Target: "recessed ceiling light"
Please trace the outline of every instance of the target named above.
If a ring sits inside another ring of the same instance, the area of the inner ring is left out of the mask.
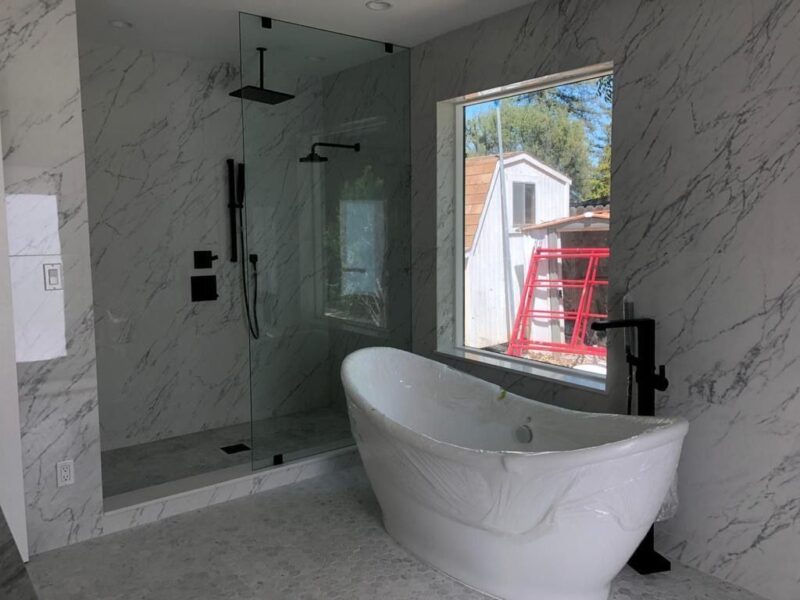
[[[383,11],[392,8],[392,4],[390,2],[383,0],[370,0],[365,3],[366,7],[372,10],[379,11]]]
[[[133,28],[133,24],[124,20],[117,19],[109,21],[109,25],[115,28],[120,29],[129,29]]]

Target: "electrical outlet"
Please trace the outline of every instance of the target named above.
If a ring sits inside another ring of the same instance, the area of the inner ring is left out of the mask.
[[[74,464],[73,460],[65,460],[57,463],[57,486],[62,487],[74,484]]]

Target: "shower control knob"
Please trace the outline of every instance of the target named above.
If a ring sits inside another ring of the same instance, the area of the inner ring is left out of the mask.
[[[194,269],[205,269],[212,268],[213,262],[219,258],[218,255],[214,254],[210,251],[204,250],[206,251],[194,251]]]
[[[661,364],[658,368],[658,373],[654,375],[654,379],[653,384],[654,388],[659,391],[665,391],[669,384],[669,382],[665,375],[665,366]]]

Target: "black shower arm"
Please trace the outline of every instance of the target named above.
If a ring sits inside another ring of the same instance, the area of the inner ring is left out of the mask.
[[[327,143],[325,142],[318,142],[312,144],[311,151],[313,155],[316,147],[321,147],[344,148],[351,149],[357,152],[361,151],[360,150],[360,143],[350,144]]]

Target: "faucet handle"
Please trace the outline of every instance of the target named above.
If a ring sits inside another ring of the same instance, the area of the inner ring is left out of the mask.
[[[660,391],[664,391],[668,388],[669,382],[665,375],[665,365],[660,365],[658,368],[658,374],[654,376],[653,386],[656,390]]]
[[[625,350],[626,363],[631,367],[638,366],[638,357],[632,353],[630,345],[626,345]]]

